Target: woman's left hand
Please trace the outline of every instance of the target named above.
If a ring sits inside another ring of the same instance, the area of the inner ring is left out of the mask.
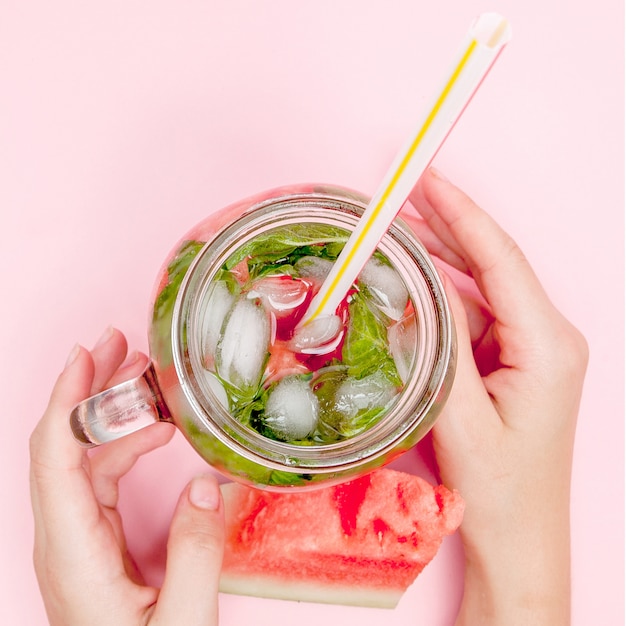
[[[174,427],[168,424],[156,424],[103,446],[91,454],[82,449],[73,439],[69,426],[69,414],[75,404],[101,390],[139,374],[147,364],[147,356],[136,353],[125,362],[127,344],[121,332],[109,328],[91,352],[79,346],[72,351],[65,369],[58,378],[45,413],[31,436],[31,491],[35,525],[34,565],[51,625],[98,624],[132,625],[156,623],[160,624],[217,625],[218,587],[224,540],[223,506],[217,481],[211,476],[197,477],[183,490],[175,511],[168,541],[165,579],[161,589],[145,585],[127,549],[120,515],[117,509],[119,480],[127,473],[141,455],[167,443],[173,435]]]

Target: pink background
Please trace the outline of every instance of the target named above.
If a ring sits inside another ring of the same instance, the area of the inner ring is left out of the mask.
[[[436,165],[481,203],[521,244],[556,303],[590,340],[591,358],[576,442],[572,507],[573,563],[573,625],[623,625],[624,577],[623,230],[623,2],[599,0],[593,3],[503,0],[487,7],[473,0],[425,3],[412,0],[218,1],[112,0],[107,2],[4,0],[0,6],[0,243],[3,297],[0,328],[3,434],[0,438],[0,624],[46,624],[31,564],[32,526],[28,492],[28,437],[45,406],[50,389],[75,341],[91,346],[110,323],[126,331],[132,347],[144,349],[148,298],[159,266],[176,239],[209,212],[259,190],[293,182],[318,181],[337,183],[371,193],[436,88],[472,18],[487,8],[497,10],[511,19],[515,36],[437,158]],[[222,624],[328,623],[452,625],[461,592],[461,551],[457,536],[449,539],[393,612],[277,602],[231,596],[221,598]],[[131,544],[153,579],[158,579],[166,526],[179,490],[204,464],[178,435],[170,445],[142,460],[125,481],[122,502]],[[429,477],[418,451],[406,457],[402,466]]]

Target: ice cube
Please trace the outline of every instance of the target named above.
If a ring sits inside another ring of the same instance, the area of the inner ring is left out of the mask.
[[[291,350],[304,354],[325,354],[330,352],[338,346],[343,336],[343,327],[341,318],[336,315],[320,316],[307,323],[297,327],[294,331],[293,336],[288,345]]]
[[[382,311],[391,319],[398,320],[402,317],[408,301],[408,292],[402,280],[396,271],[390,266],[375,257],[371,257],[362,270],[358,279],[361,284],[365,285]]]
[[[311,390],[307,381],[296,377],[284,377],[276,386],[269,395],[265,408],[264,422],[276,435],[285,440],[294,440],[303,439],[313,432],[317,424],[319,409],[317,398]]]
[[[304,303],[307,298],[310,285],[301,279],[286,275],[276,275],[262,278],[258,280],[254,283],[253,289],[249,291],[248,297],[261,297],[266,300],[268,305],[277,312],[290,311],[297,308]]]
[[[230,314],[225,321],[223,334],[217,345],[216,358],[217,370],[220,376],[240,389],[248,389],[258,385],[268,352],[270,336],[270,324],[266,310],[256,302],[242,297],[237,301]]]
[[[212,285],[208,294],[202,304],[204,310],[201,314],[201,330],[202,334],[201,343],[201,348],[205,363],[208,366],[214,362],[215,352],[225,318],[232,307],[236,296],[232,294],[224,281],[217,281]]]
[[[380,372],[376,372],[361,379],[347,377],[339,386],[335,394],[335,405],[334,409],[348,419],[352,419],[361,411],[385,407],[394,397],[397,393],[396,387]]]
[[[310,256],[303,256],[293,265],[300,277],[312,280],[312,281],[321,285],[329,273],[333,265],[332,261],[320,257]]]
[[[391,325],[388,329],[387,334],[390,352],[393,358],[399,376],[404,384],[408,380],[415,357],[417,345],[417,326],[415,312]]]
[[[219,402],[224,408],[229,409],[229,402],[227,394],[222,384],[216,375],[208,371],[204,371],[205,378],[207,382],[209,387]]]

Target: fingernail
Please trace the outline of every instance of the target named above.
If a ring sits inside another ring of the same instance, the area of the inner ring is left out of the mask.
[[[67,368],[75,361],[79,354],[81,348],[79,344],[77,343],[72,349],[69,354],[66,361],[65,366],[65,368]]]
[[[440,180],[448,182],[450,181],[448,179],[441,171],[434,167],[430,167],[429,170],[432,175]]]
[[[207,475],[201,475],[192,480],[189,493],[189,499],[193,505],[199,508],[207,510],[218,510],[220,499],[219,487],[215,479]]]
[[[112,326],[109,326],[103,333],[98,340],[94,346],[94,348],[96,348],[104,344],[112,337],[114,330]]]

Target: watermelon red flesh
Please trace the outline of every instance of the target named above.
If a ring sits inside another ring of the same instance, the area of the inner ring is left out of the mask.
[[[383,469],[347,484],[303,493],[278,493],[261,491],[233,483],[222,486],[225,501],[227,530],[225,555],[220,589],[225,592],[283,599],[365,606],[394,607],[404,592],[435,555],[444,536],[453,533],[461,523],[465,504],[459,494],[442,486],[434,487],[419,477],[388,469]]]

